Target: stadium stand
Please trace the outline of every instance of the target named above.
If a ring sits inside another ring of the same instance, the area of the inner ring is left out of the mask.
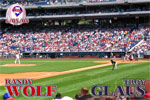
[[[59,56],[67,57],[68,55],[71,57],[96,57],[94,58],[101,57],[109,57],[111,52],[116,53],[117,56],[126,52],[137,52],[144,53],[150,50],[149,39],[150,32],[149,25],[149,14],[150,9],[149,2],[144,0],[140,2],[133,2],[130,0],[124,1],[126,0],[35,0],[10,0],[12,1],[4,0],[0,1],[1,6],[0,15],[1,26],[0,31],[0,55],[8,55],[15,54],[16,50],[22,53],[55,53],[60,52]],[[27,18],[30,18],[30,23],[25,25],[17,26],[12,26],[5,23],[5,17],[6,11],[8,6],[15,3],[19,3],[25,6],[27,14]],[[70,54],[64,55],[64,52],[82,52],[78,54]],[[104,52],[100,54],[96,53],[84,55],[84,52]]]
[[[105,29],[95,28],[87,29],[82,27],[81,29],[79,28],[72,28],[66,32],[62,33],[61,30],[53,29],[47,30],[47,32],[37,32],[30,32],[24,33],[24,34],[18,31],[13,33],[9,32],[6,33],[1,36],[0,37],[0,45],[1,49],[5,51],[5,53],[9,54],[10,53],[14,53],[18,50],[23,53],[26,52],[86,52],[105,51],[110,51],[108,52],[115,51],[124,51],[125,49],[129,50],[133,47],[144,38],[143,34],[145,31],[149,33],[150,31],[148,27],[143,28],[135,29],[129,34],[130,29],[120,29],[116,28],[107,30]],[[138,47],[143,46],[141,49],[144,50],[148,50],[150,49],[149,45],[144,44],[149,42],[148,40],[144,42]]]
[[[23,4],[27,6],[36,5],[47,5],[62,4],[77,3],[93,3],[108,2],[113,2],[117,0],[12,0],[8,2],[8,0],[1,0],[0,3],[2,6],[6,6],[17,3]]]

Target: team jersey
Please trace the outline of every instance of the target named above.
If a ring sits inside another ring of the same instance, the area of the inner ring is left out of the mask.
[[[16,54],[16,58],[19,59],[19,54]]]

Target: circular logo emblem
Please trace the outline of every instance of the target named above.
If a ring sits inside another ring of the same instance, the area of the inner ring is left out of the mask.
[[[15,13],[16,17],[17,17],[23,12],[22,8],[20,6],[16,6],[11,10]]]
[[[13,25],[20,25],[24,23],[29,23],[29,19],[26,18],[26,13],[25,9],[22,5],[16,4],[11,5],[7,10],[6,15],[6,23],[9,23]]]

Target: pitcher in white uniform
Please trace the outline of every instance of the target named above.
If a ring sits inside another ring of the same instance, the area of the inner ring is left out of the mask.
[[[17,63],[17,60],[20,65],[20,57],[19,53],[16,53],[16,57],[15,64]]]

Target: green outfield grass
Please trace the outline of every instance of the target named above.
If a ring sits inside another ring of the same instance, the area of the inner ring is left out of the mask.
[[[95,85],[110,85],[110,90],[108,91],[113,91],[117,85],[123,85],[123,80],[126,79],[146,79],[150,78],[150,63],[127,63],[125,64],[119,64],[117,70],[112,71],[112,66],[108,66],[100,68],[93,69],[80,72],[76,72],[74,73],[57,76],[36,80],[33,83],[33,85],[57,85],[57,92],[63,93],[61,94],[64,96],[69,96],[73,98],[74,98],[75,94],[79,93],[81,88],[83,87],[87,87],[90,89]],[[68,62],[36,62],[36,61],[53,61],[47,59],[45,60],[44,59],[40,60],[34,60],[26,59],[21,61],[23,62],[21,63],[36,64],[33,62],[27,62],[30,61],[35,61],[37,66],[29,67],[20,67],[12,68],[10,69],[1,67],[0,69],[0,73],[10,73],[23,72],[27,72],[31,70],[31,69],[34,71],[61,71],[78,68],[90,66],[95,65],[99,64],[98,63],[88,62],[72,62],[74,63]],[[30,97],[23,97],[21,94],[19,97],[15,97],[15,100],[50,100],[53,98],[51,97]],[[63,60],[60,59],[56,60],[52,60],[55,61],[95,61],[95,59],[78,59],[80,60],[74,59],[69,59]],[[0,87],[0,98],[2,98],[2,96],[6,91],[7,90],[3,87]],[[8,62],[0,62],[0,65],[11,63],[15,60],[7,60]],[[98,59],[96,60],[100,60],[102,59]],[[43,88],[43,92],[44,94],[44,90]],[[5,61],[7,61],[6,60],[2,60]],[[44,70],[47,69],[49,70]]]

